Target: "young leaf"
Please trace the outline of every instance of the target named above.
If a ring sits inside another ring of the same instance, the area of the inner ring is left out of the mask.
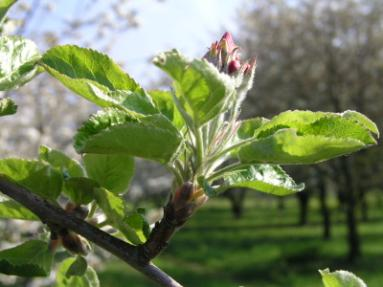
[[[54,77],[71,90],[90,101],[100,106],[104,107],[113,106],[119,103],[121,95],[117,95],[112,92],[120,90],[141,94],[143,93],[142,88],[131,78],[116,64],[107,56],[103,54],[93,50],[70,45],[57,46],[47,51],[42,58],[43,67]]]
[[[125,220],[128,225],[135,231],[137,236],[139,237],[142,242],[145,242],[148,237],[150,233],[150,227],[143,215],[137,212],[134,212],[126,217]]]
[[[72,159],[60,151],[50,148],[46,146],[42,145],[39,150],[39,158],[47,162],[54,167],[59,169],[63,174],[72,177],[80,177],[84,176],[83,170],[80,164],[76,160]]]
[[[1,1],[0,2],[0,22],[2,22],[7,12],[11,7],[17,0],[3,0]]]
[[[96,181],[102,186],[114,193],[117,194],[127,191],[130,181],[134,174],[134,160],[131,156],[124,154],[86,154],[83,158],[85,167],[87,172],[88,176]]]
[[[86,260],[85,258],[81,256],[77,256],[75,260],[69,267],[65,275],[68,277],[73,276],[83,276],[87,270],[88,265]]]
[[[367,145],[377,143],[370,130],[364,127],[360,122],[355,120],[350,117],[350,111],[345,114],[319,112],[303,111],[296,110],[294,111],[286,111],[276,116],[257,130],[256,137],[259,138],[263,138],[273,134],[280,129],[289,128],[295,129],[298,135],[318,135],[328,137],[332,137],[340,139],[343,138],[349,138],[361,141]]]
[[[283,129],[278,131],[271,136],[262,138],[244,146],[239,151],[239,157],[242,162],[249,163],[262,163],[285,164],[309,164],[321,162],[335,157],[348,154],[359,150],[365,146],[364,142],[350,138],[343,138],[329,137],[318,135],[314,135],[298,136],[295,129]]]
[[[139,93],[135,92],[118,90],[119,91],[114,91],[110,93],[111,97],[117,100],[118,104],[129,110],[140,114],[147,115],[154,114],[158,113],[158,109],[157,109],[149,96],[146,92],[142,91]]]
[[[0,39],[0,90],[3,91],[14,89],[21,86],[33,78],[38,72],[36,65],[41,56],[35,44],[31,41],[18,36],[2,36]]]
[[[364,115],[358,112],[350,110],[348,110],[342,113],[342,117],[349,119],[355,120],[357,122],[365,128],[369,130],[369,131],[373,133],[378,137],[379,137],[379,131],[376,124],[374,122]]]
[[[258,118],[255,118],[244,120],[240,122],[240,126],[237,132],[237,134],[238,138],[242,140],[254,137],[256,130],[268,122],[269,120],[265,118],[261,117],[256,117]]]
[[[100,283],[97,274],[93,268],[88,265],[84,274],[80,276],[75,274],[71,275],[67,275],[68,271],[75,263],[77,259],[72,257],[67,259],[62,262],[57,272],[56,283],[55,287],[74,287],[72,286],[79,287],[100,287]]]
[[[168,91],[152,90],[154,91],[149,91],[149,93],[152,99],[160,113],[167,117],[173,124],[177,129],[181,129],[185,124],[184,121],[173,100],[172,92]]]
[[[17,202],[12,200],[6,200],[1,202],[0,203],[0,218],[12,219],[31,220],[39,220],[39,218],[33,213],[23,206]]]
[[[41,162],[37,161],[12,158],[0,159],[0,173],[10,178],[21,185],[27,188],[31,191],[47,199],[54,200],[57,198],[61,191],[62,185],[62,176],[50,166]]]
[[[80,153],[111,154],[125,154],[159,161],[160,162],[168,162],[177,149],[181,141],[181,138],[177,130],[165,116],[159,114],[143,117],[139,119],[134,119],[124,112],[114,109],[106,109],[95,114],[81,127],[75,137],[75,148]]]
[[[324,270],[319,270],[320,274],[321,274],[324,287],[367,287],[367,285],[359,278],[352,273],[350,272],[341,270],[333,272],[330,272],[328,268]]]
[[[236,170],[224,177],[225,183],[220,189],[222,192],[222,189],[236,188],[247,188],[279,196],[283,196],[298,192],[304,189],[304,184],[296,184],[292,178],[278,165],[260,164],[262,165],[251,165],[241,170]]]
[[[176,50],[172,50],[161,54],[154,58],[154,62],[157,66],[167,73],[172,77],[177,95],[180,99],[183,106],[187,113],[191,115],[196,125],[200,126],[223,111],[229,98],[235,91],[235,83],[229,76],[219,72],[213,65],[205,60],[197,60],[189,61]]]
[[[17,107],[16,105],[11,99],[7,98],[2,98],[4,99],[0,99],[0,116],[3,116],[15,114],[17,111]]]
[[[307,164],[319,162],[356,151],[368,145],[376,144],[376,140],[372,134],[371,130],[365,127],[361,122],[343,114],[303,111],[287,111],[275,117],[260,127],[255,130],[254,141],[246,144],[239,149],[239,156],[242,162],[265,163],[290,164]]]
[[[126,210],[125,203],[121,197],[115,195],[111,192],[103,188],[95,189],[95,193],[96,201],[99,206],[104,212],[108,219],[111,223],[111,225],[118,229],[131,243],[136,244],[141,244],[146,241],[146,237],[144,232],[138,228],[136,223],[134,222],[133,227],[129,225],[132,224],[127,216]],[[141,226],[144,228],[144,225]]]
[[[94,200],[94,189],[99,187],[99,184],[95,181],[89,178],[83,177],[72,177],[65,180],[65,188],[64,192],[71,200],[73,202],[80,205],[83,204],[87,204]]]
[[[0,251],[0,273],[4,273],[10,275],[14,275],[27,277],[48,276],[50,272],[52,264],[53,259],[53,255],[49,248],[48,243],[38,240],[31,240],[20,245],[10,249]]]

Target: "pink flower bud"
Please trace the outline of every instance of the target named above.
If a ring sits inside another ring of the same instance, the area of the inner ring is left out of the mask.
[[[233,60],[229,62],[228,67],[228,74],[232,74],[236,72],[240,69],[241,65],[241,64],[239,60]]]
[[[256,65],[256,59],[254,58],[249,62],[244,64],[242,68],[243,69],[243,73],[246,75],[251,74]]]
[[[236,50],[238,49],[238,47],[234,42],[232,36],[229,32],[225,32],[220,41],[221,42],[219,42],[222,48],[226,53],[231,54]]]

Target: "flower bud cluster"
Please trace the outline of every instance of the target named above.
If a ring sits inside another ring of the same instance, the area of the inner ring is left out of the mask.
[[[248,61],[242,62],[240,57],[239,48],[234,42],[231,33],[226,32],[218,42],[214,42],[211,46],[208,52],[205,54],[204,59],[205,59],[217,67],[219,71],[235,76],[239,74],[244,76],[248,76],[252,74],[255,68],[256,62],[254,58]]]

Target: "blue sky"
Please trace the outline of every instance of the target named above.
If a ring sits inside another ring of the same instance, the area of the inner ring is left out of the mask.
[[[151,0],[130,0],[126,7],[136,9],[138,13],[137,16],[140,24],[139,28],[126,31],[114,36],[117,40],[111,51],[111,55],[118,63],[123,63],[126,71],[145,86],[158,77],[158,69],[151,65],[149,60],[158,53],[172,48],[176,48],[189,57],[199,57],[204,54],[210,43],[220,37],[223,31],[229,31],[235,34],[236,28],[237,10],[247,0],[167,0],[163,1]],[[63,19],[78,18],[89,14],[98,9],[105,9],[105,4],[111,3],[105,0],[96,2],[98,6],[86,6],[92,1],[72,0],[41,0],[39,1],[54,3],[55,7],[54,12],[48,14],[42,10],[36,13],[31,22],[31,29],[36,31],[47,29],[61,31]],[[61,39],[61,44],[67,43],[82,44],[83,39],[76,40],[72,39]],[[19,0],[25,3],[33,4],[35,0]],[[97,43],[90,43],[91,48],[98,48]]]
[[[235,22],[239,5],[243,1],[233,0],[170,0],[160,3],[150,0],[143,0],[139,1],[134,1],[139,12],[140,28],[127,32],[117,43],[113,51],[117,57],[126,59],[126,66],[130,73],[146,82],[148,78],[151,79],[156,72],[156,68],[150,67],[147,62],[152,56],[162,51],[173,48],[177,48],[190,57],[198,57],[202,55],[213,40],[221,36],[221,32],[227,30],[235,33],[236,27]]]

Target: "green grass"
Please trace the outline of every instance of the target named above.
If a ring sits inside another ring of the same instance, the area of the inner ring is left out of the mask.
[[[219,287],[234,286],[274,287],[278,286],[289,287],[309,287],[322,286],[317,270],[328,267],[332,269],[346,269],[354,272],[365,280],[369,287],[381,287],[383,283],[383,211],[376,209],[371,209],[371,220],[360,225],[362,240],[363,257],[351,266],[345,259],[347,251],[346,232],[343,212],[332,212],[333,222],[332,239],[328,241],[321,240],[321,220],[317,207],[318,203],[313,200],[309,216],[309,225],[302,227],[296,226],[298,211],[295,198],[288,199],[285,210],[277,210],[275,201],[247,196],[244,218],[237,220],[232,218],[228,201],[224,199],[213,199],[195,215],[186,226],[175,235],[170,245],[155,262],[162,268],[186,286],[215,286]],[[102,287],[142,286],[149,287],[154,285],[124,263],[114,259],[107,263],[99,273]]]

